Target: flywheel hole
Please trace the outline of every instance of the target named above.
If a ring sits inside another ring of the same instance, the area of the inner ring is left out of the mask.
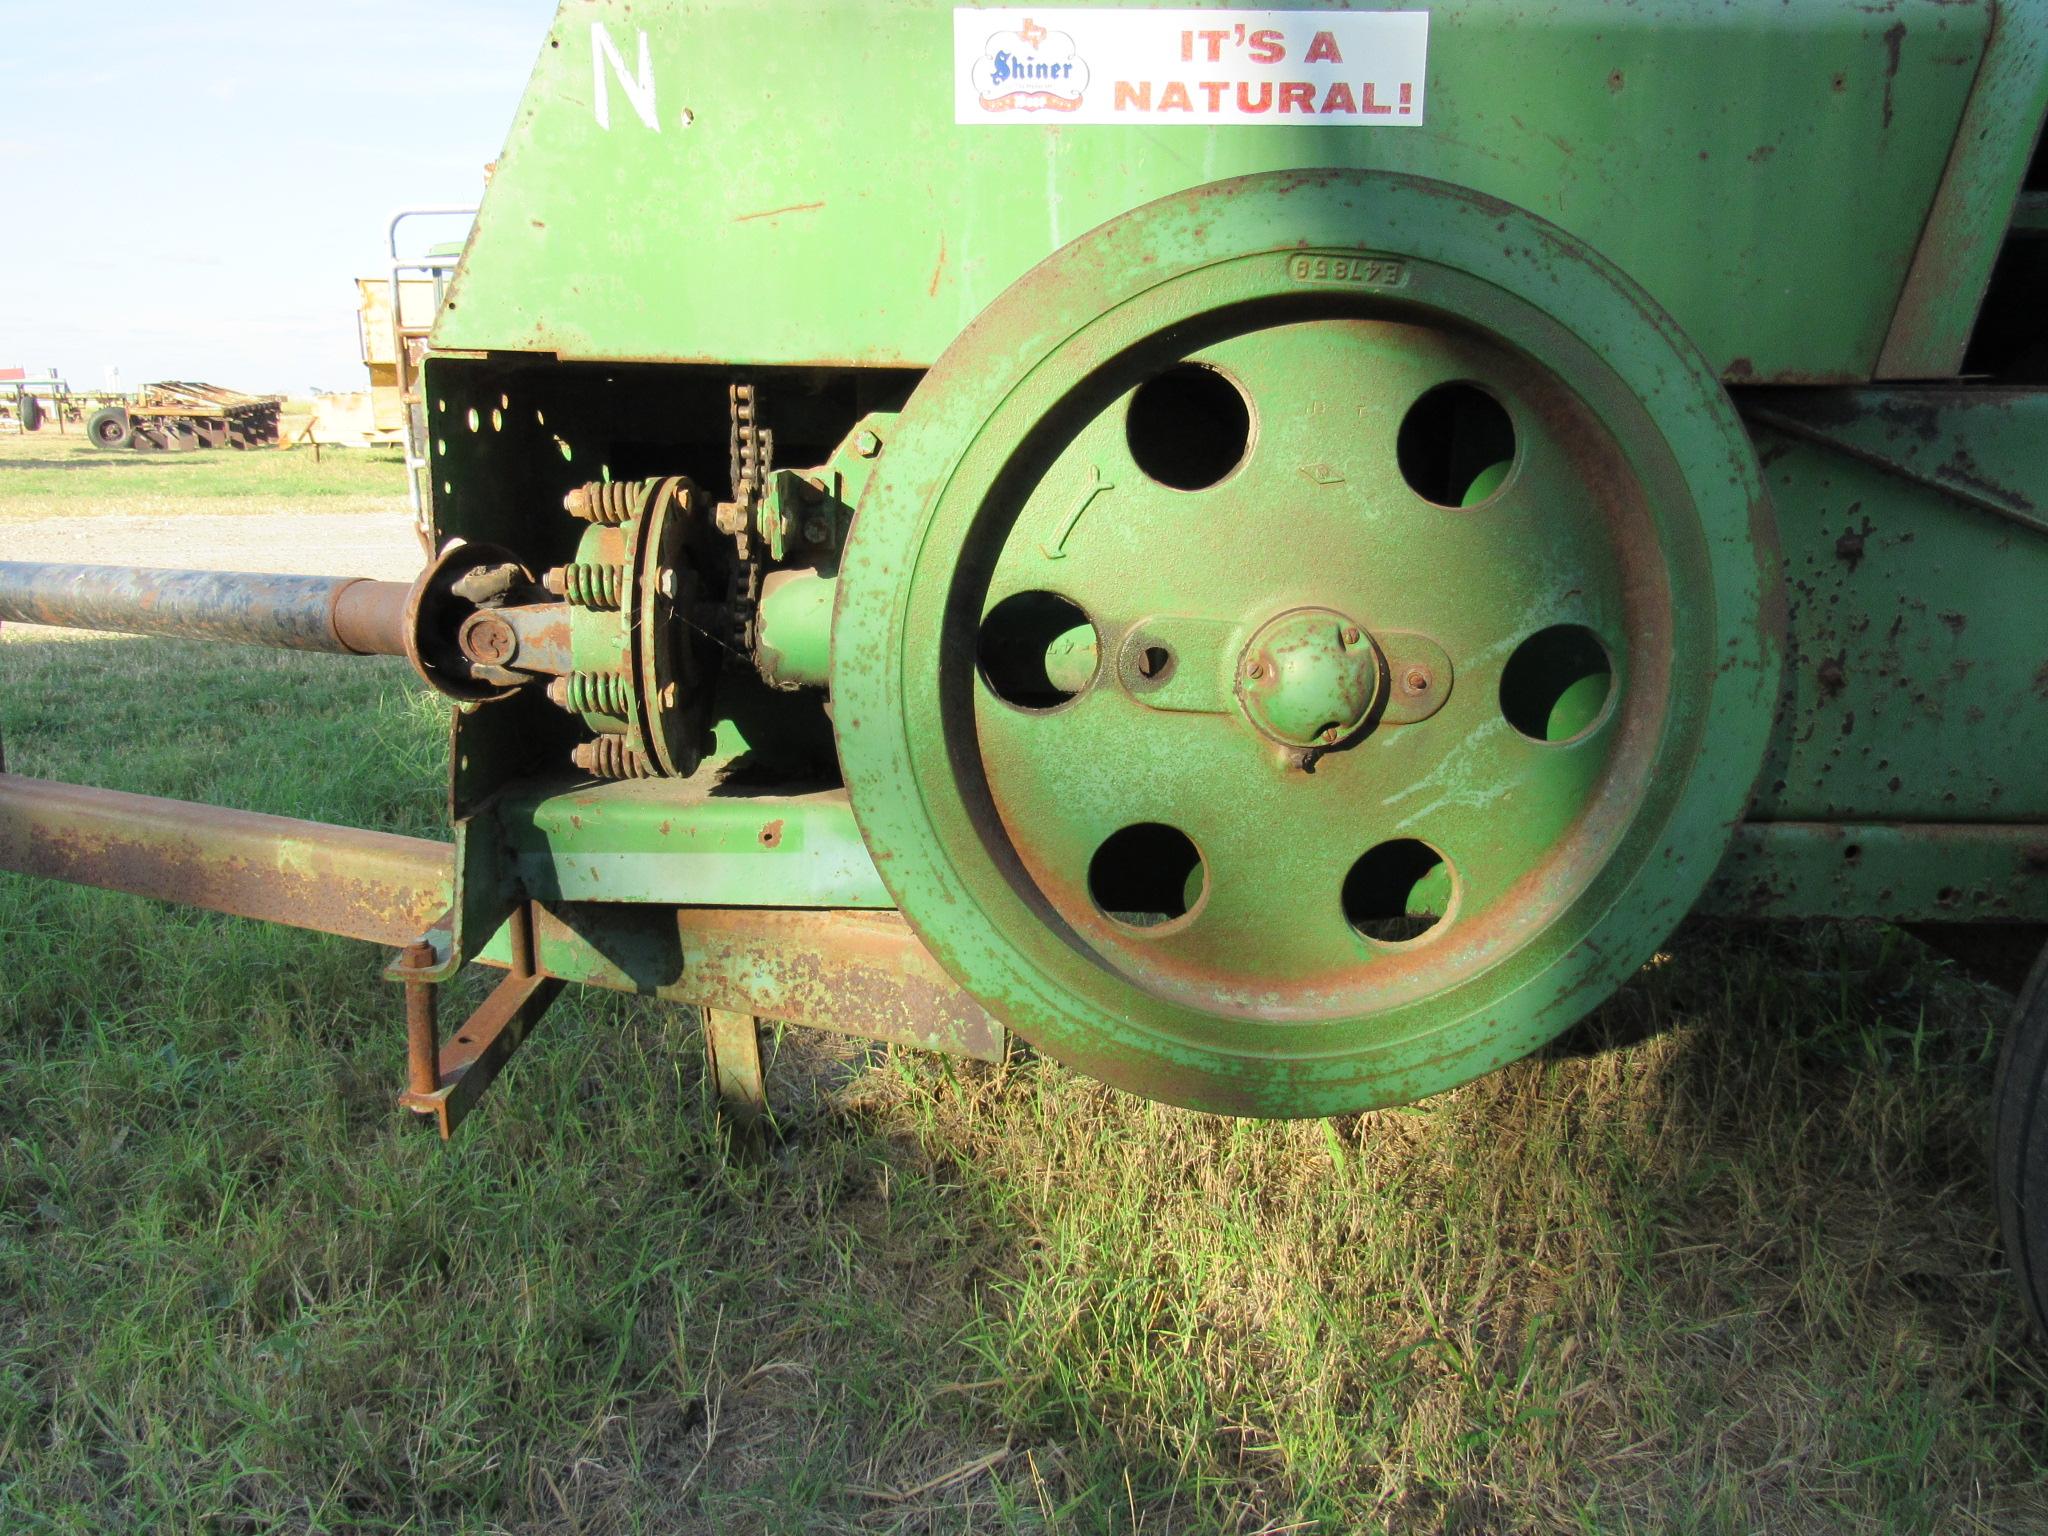
[[[1048,710],[1070,700],[1092,679],[1097,663],[1097,639],[1086,613],[1070,600],[1049,591],[1027,591],[1004,598],[983,618],[978,637],[978,664],[989,687],[1001,700],[1024,709]]]
[[[1145,382],[1133,393],[1126,415],[1127,444],[1135,464],[1152,479],[1175,490],[1192,491],[1206,489],[1224,480],[1243,462],[1249,447],[1253,425],[1249,403],[1237,385],[1219,370],[1195,363],[1180,363]]]
[[[1341,888],[1343,914],[1352,928],[1366,938],[1383,943],[1409,943],[1432,931],[1448,913],[1455,890],[1451,867],[1436,849],[1417,839],[1396,839],[1372,847],[1353,864]]]
[[[1602,716],[1613,687],[1612,662],[1604,645],[1590,629],[1575,625],[1559,625],[1542,630],[1523,641],[1509,658],[1500,685],[1500,708],[1510,724],[1524,736],[1545,743],[1565,743],[1586,734]]]
[[[1405,482],[1422,498],[1439,506],[1455,508],[1475,506],[1492,495],[1506,479],[1516,454],[1516,435],[1510,414],[1493,395],[1473,383],[1457,382],[1436,386],[1417,399],[1402,422],[1397,439],[1397,460]]]
[[[1138,823],[1119,830],[1102,843],[1091,860],[1088,875],[1090,896],[1106,917],[1131,928],[1154,928],[1185,917],[1200,901],[1207,887],[1206,867],[1197,846],[1182,830],[1163,823]]]

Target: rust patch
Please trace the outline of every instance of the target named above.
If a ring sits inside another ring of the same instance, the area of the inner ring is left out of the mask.
[[[1894,118],[1894,92],[1895,80],[1900,67],[1902,46],[1907,30],[1904,22],[1896,22],[1882,36],[1887,50],[1887,63],[1884,78],[1882,105],[1882,127],[1888,129]]]
[[[1837,557],[1846,563],[1850,572],[1854,572],[1864,556],[1867,540],[1874,526],[1866,516],[1860,529],[1853,528],[1845,531],[1836,541],[1835,550]],[[1852,516],[1860,507],[1860,503],[1854,503],[1848,510]]]
[[[453,852],[445,843],[0,774],[0,868],[396,946],[417,940],[450,905],[453,885]]]

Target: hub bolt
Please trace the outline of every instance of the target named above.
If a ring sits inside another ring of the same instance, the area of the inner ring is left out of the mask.
[[[1433,680],[1431,672],[1424,666],[1412,666],[1404,674],[1402,684],[1404,692],[1414,696],[1427,692],[1432,685]]]
[[[506,664],[518,651],[517,635],[510,623],[500,616],[486,611],[481,611],[471,615],[462,625],[458,634],[458,644],[465,657],[475,664],[496,666]]]
[[[1362,631],[1356,627],[1345,627],[1341,633],[1341,639],[1344,646],[1349,647],[1357,645],[1362,637]]]
[[[867,458],[875,457],[881,449],[881,441],[876,433],[868,429],[862,429],[856,436],[854,442],[854,450],[860,457]]]

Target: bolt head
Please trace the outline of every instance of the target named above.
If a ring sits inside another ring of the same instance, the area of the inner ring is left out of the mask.
[[[464,655],[473,663],[484,665],[501,665],[516,654],[518,647],[517,636],[511,625],[502,618],[489,612],[478,612],[465,621],[458,635],[458,643]]]
[[[677,591],[677,573],[671,568],[662,568],[659,573],[657,583],[660,594],[665,598],[674,599]]]
[[[1432,685],[1433,677],[1429,669],[1419,666],[1414,666],[1407,669],[1403,676],[1402,683],[1403,691],[1411,695],[1417,695],[1427,692]]]
[[[855,453],[864,458],[876,457],[881,448],[881,441],[876,433],[868,429],[862,429],[856,435],[854,442]]]
[[[1356,627],[1345,627],[1341,633],[1342,644],[1348,647],[1357,645],[1362,637],[1362,631]]]
[[[830,526],[823,517],[811,517],[804,525],[804,535],[808,542],[815,544],[822,544],[828,541],[830,534]]]

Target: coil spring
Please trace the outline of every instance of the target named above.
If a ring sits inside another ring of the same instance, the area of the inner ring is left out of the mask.
[[[572,489],[564,497],[564,509],[572,516],[603,526],[619,526],[636,516],[642,498],[652,482],[641,480],[612,482],[593,481]]]
[[[625,566],[617,564],[586,562],[573,562],[548,573],[547,587],[558,592],[571,604],[590,609],[616,610],[620,607],[625,577]]]
[[[601,735],[591,741],[579,744],[573,749],[572,758],[575,766],[594,777],[618,780],[655,777],[653,766],[630,747],[624,737],[616,735]]]
[[[634,692],[629,677],[624,673],[593,671],[576,671],[556,680],[549,688],[550,698],[561,707],[574,712],[629,718],[634,708]]]

